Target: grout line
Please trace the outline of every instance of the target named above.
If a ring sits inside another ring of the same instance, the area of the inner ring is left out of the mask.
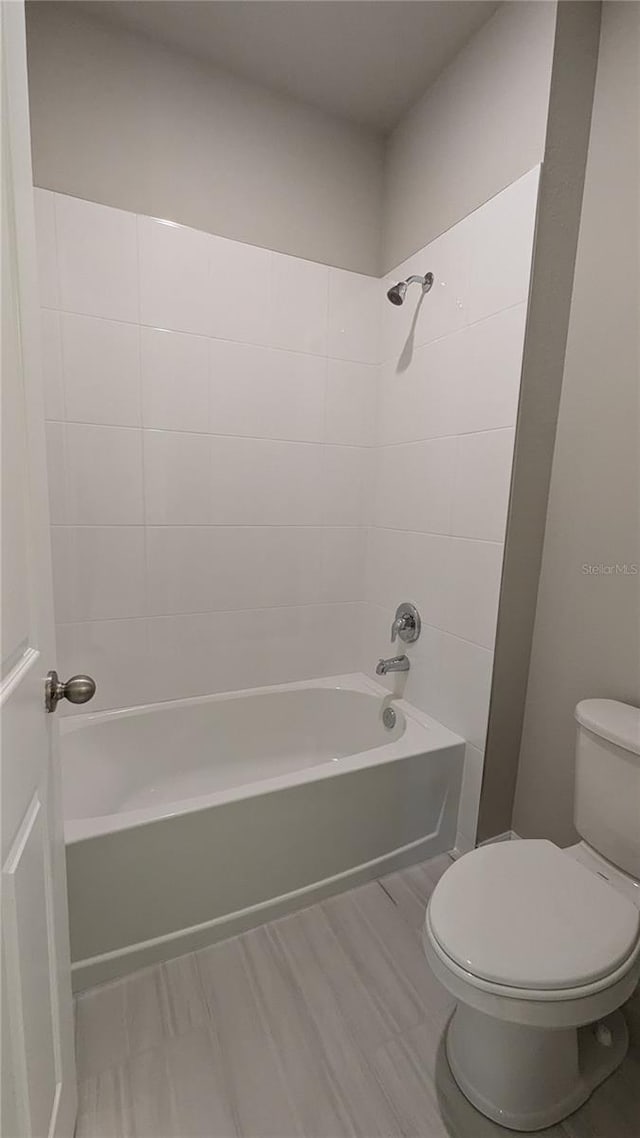
[[[523,298],[475,320],[463,323],[458,327],[445,332],[441,335],[425,341],[419,344],[414,344],[413,350],[414,354],[442,341],[453,338],[462,334],[502,315],[520,308],[526,309],[528,302],[528,297]],[[401,351],[392,356],[384,358],[377,366],[384,369],[398,360]]]
[[[387,896],[394,906],[398,907],[397,902],[388,890],[380,879],[376,879],[376,882]]]
[[[81,426],[109,430],[139,431],[145,433],[202,438],[225,439],[285,444],[296,446],[321,447],[330,447],[359,452],[368,452],[375,449],[375,444],[365,444],[334,442],[323,439],[296,439],[267,436],[260,436],[229,434],[217,432],[190,431],[163,427],[152,427],[139,424],[125,424],[99,423],[81,420],[72,420],[49,418],[46,422],[61,424],[67,427]]]
[[[359,606],[368,606],[385,613],[385,617],[392,616],[392,610],[387,610],[372,602],[356,598],[349,600],[314,602],[304,602],[295,605],[283,604],[244,609],[219,609],[134,615],[128,616],[92,618],[73,621],[56,621],[56,628],[77,628],[82,626],[129,621],[158,621],[183,618],[230,615],[244,615],[248,613],[330,609]],[[468,639],[439,626],[423,622],[423,628],[427,628],[493,656],[494,648]],[[367,674],[366,666],[359,669]]]
[[[102,428],[109,430],[141,431],[149,433],[192,437],[228,439],[265,442],[273,442],[296,445],[336,447],[344,449],[371,452],[383,451],[486,435],[515,430],[515,424],[509,424],[475,430],[467,430],[454,434],[434,435],[416,439],[403,440],[391,443],[344,443],[325,438],[315,439],[260,435],[241,435],[230,433],[207,431],[196,431],[171,427],[159,427],[141,423],[132,424],[96,422],[87,420],[47,418],[46,422],[62,424],[66,426],[78,426]]]
[[[391,443],[377,443],[377,450],[390,450],[401,447],[409,447],[450,440],[476,436],[493,434],[508,431],[515,431],[515,423],[511,423],[494,427],[483,428],[479,430],[468,430],[455,433],[427,436],[423,438],[404,440]]]
[[[147,527],[148,523],[147,513],[148,509],[146,486],[147,481],[145,456],[144,435],[142,435],[140,450],[143,527],[143,589],[142,606],[145,618],[149,617],[149,588],[150,570]],[[139,408],[141,426],[144,419],[144,392],[142,358],[142,327],[140,319],[142,310],[141,295],[141,258],[139,225],[136,217],[135,222],[135,235],[137,276],[136,299],[138,316],[137,331],[138,365],[138,386]],[[145,625],[145,651],[149,654],[148,626]]]
[[[338,523],[329,521],[311,522],[223,522],[215,522],[205,521],[188,523],[182,522],[148,522],[143,520],[138,522],[72,522],[52,523],[50,529],[135,529],[139,528],[180,530],[211,529],[216,530],[257,529],[366,531],[368,535],[372,533],[398,533],[413,536],[434,538],[446,541],[462,542],[503,548],[503,541],[435,531],[424,531],[406,530],[371,525],[365,522],[351,523]],[[372,601],[379,608],[385,607]]]
[[[416,530],[401,529],[397,527],[374,525],[368,528],[378,532],[409,534],[413,536],[424,536],[462,542],[500,547],[504,547],[504,540],[472,537],[440,531]]]
[[[373,369],[384,369],[398,360],[397,354],[375,362],[334,355],[329,352],[305,352],[298,349],[283,347],[271,344],[209,335],[209,333],[168,327],[147,323],[141,320],[122,320],[93,313],[81,312],[60,306],[40,305],[50,311],[56,311],[63,315],[72,315],[119,324],[132,325],[176,335],[191,336],[207,340],[213,343],[237,344],[242,347],[253,347],[276,353],[281,352],[296,356],[301,356],[353,364]],[[444,340],[450,339],[478,326],[503,314],[525,306],[526,300],[517,301],[481,318],[444,333],[440,336],[414,346],[414,354]]]
[[[283,523],[279,522],[271,523],[229,523],[225,522],[215,523],[207,522],[197,523],[158,523],[154,522],[146,523],[142,521],[131,523],[104,523],[100,522],[80,523],[56,523],[51,525],[51,529],[136,529],[140,528],[155,529],[189,530],[198,529],[229,530],[242,529],[252,530],[259,529],[307,530],[316,530],[365,531],[369,528],[366,523],[353,524],[321,523]]]
[[[130,326],[135,326],[169,334],[192,337],[208,341],[212,343],[235,344],[241,347],[251,347],[260,349],[266,352],[278,353],[352,364],[373,369],[381,367],[380,362],[374,362],[334,355],[328,351],[308,352],[293,348],[286,348],[278,345],[243,339],[234,339],[229,337],[213,336],[206,332],[201,332],[179,328],[172,328],[148,323],[142,320],[124,320],[88,312],[83,312],[58,306],[42,305],[40,307],[60,314]]]
[[[230,609],[187,611],[172,613],[164,613],[148,615],[137,615],[122,617],[91,618],[86,620],[72,621],[57,621],[56,628],[71,628],[79,626],[118,622],[164,620],[186,617],[198,617],[228,615],[233,616],[255,613],[281,611],[322,610],[358,606],[366,603],[360,600],[355,600],[303,603],[292,605],[288,604],[256,607],[244,609]]]

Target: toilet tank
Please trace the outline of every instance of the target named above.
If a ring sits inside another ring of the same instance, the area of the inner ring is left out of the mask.
[[[620,702],[604,699],[593,699],[580,702],[576,707],[575,716],[577,723],[574,821],[580,836],[593,848],[635,878],[640,878],[640,709]]]

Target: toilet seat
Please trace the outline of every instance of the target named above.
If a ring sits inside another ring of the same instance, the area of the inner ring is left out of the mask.
[[[464,974],[468,983],[506,995],[513,993],[530,1000],[578,997],[614,982],[632,966],[640,949],[640,911],[615,889],[550,842],[542,840],[525,840],[483,846],[454,863],[437,885],[428,907],[427,931],[442,961]]]

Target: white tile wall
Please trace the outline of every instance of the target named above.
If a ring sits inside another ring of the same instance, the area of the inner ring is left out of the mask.
[[[212,523],[226,525],[321,525],[323,520],[323,447],[314,444],[213,436],[210,441],[212,461]]]
[[[450,533],[451,499],[458,441],[450,437],[379,448],[377,454],[376,502],[373,521],[377,526],[395,529],[435,533]]]
[[[274,349],[234,341],[210,340],[210,408],[209,429],[216,434],[296,441],[322,442],[324,438],[325,383],[327,362],[324,357]]]
[[[377,384],[376,280],[53,193],[36,191],[46,373],[47,435],[52,502],[55,589],[61,671],[93,670],[99,689],[92,708],[351,670],[360,666],[360,635]],[[174,677],[167,688],[164,667]]]
[[[210,236],[185,227],[146,217],[138,217],[137,233],[138,237],[139,264],[140,319],[142,324],[159,328],[208,335],[211,327],[210,267]]]
[[[377,322],[372,325],[371,314],[376,310],[380,295],[380,284],[377,279],[332,268],[329,274],[329,319],[328,332],[329,340],[328,351],[331,358],[373,364],[379,363],[379,327]]]
[[[63,195],[54,195],[57,244],[57,258],[61,308],[66,311],[125,321],[136,321],[138,317],[138,265],[135,218],[126,212]]]
[[[379,405],[377,441],[382,446],[418,441],[422,439],[456,435],[456,383],[460,371],[461,335],[446,337],[414,349],[400,364],[394,359],[385,361],[379,371]]]
[[[324,449],[323,485],[324,489],[323,517],[325,524],[333,526],[353,526],[370,521],[371,477],[371,453],[364,447],[327,445]]]
[[[148,600],[150,615],[171,615],[190,612],[235,611],[251,606],[257,608],[317,603],[323,586],[322,567],[324,552],[323,530],[312,527],[226,527],[150,527],[147,534]],[[334,591],[340,601],[340,581]],[[342,561],[338,561],[338,568],[343,569]],[[347,556],[356,557],[348,549]]]
[[[271,263],[271,326],[268,342],[275,347],[323,356],[327,354],[328,334],[328,297],[329,269],[325,266],[280,254],[274,254]]]
[[[333,443],[360,446],[371,446],[375,443],[378,369],[371,365],[329,359],[328,364],[326,394],[325,421],[326,440]]]
[[[136,325],[72,313],[62,313],[60,317],[66,415],[68,421],[115,426],[137,426],[141,423],[139,336]]]
[[[144,531],[142,526],[75,527],[59,526],[53,528],[52,543],[56,614],[58,622],[89,621],[137,616],[145,609],[145,552]]]
[[[140,351],[142,394],[142,420],[146,428],[196,432],[209,429],[209,341],[204,337],[148,327],[140,327]]]
[[[452,535],[502,542],[504,538],[515,432],[513,427],[490,431],[460,435],[456,440],[455,469],[452,486],[450,527]]]
[[[361,605],[355,603],[189,614],[151,619],[111,620],[59,625],[58,632],[58,653],[69,673],[84,671],[100,676],[100,683],[91,710],[120,706],[125,690],[127,703],[135,704],[289,681],[358,670],[361,656]]]
[[[41,313],[41,327],[42,361],[45,402],[45,416],[47,420],[63,420],[65,415],[63,377],[62,350],[60,327],[60,315],[57,311],[42,308]]]
[[[517,416],[526,314],[526,304],[520,303],[466,328],[459,335],[439,343],[452,345],[455,355],[455,366],[452,389],[454,421],[461,433],[476,432],[515,425]]]
[[[271,286],[272,254],[267,250],[218,237],[210,237],[210,250],[209,304],[210,308],[209,334],[218,338],[253,344],[270,344]]]
[[[396,605],[407,598],[418,604],[423,620],[422,638],[408,649],[412,671],[389,679],[389,685],[468,740],[459,825],[460,848],[474,844],[521,366],[538,178],[536,169],[379,281],[159,221],[36,190],[50,481],[60,671],[95,673],[99,691],[91,709],[363,669],[373,672],[378,656],[393,652],[388,634]],[[423,297],[412,287],[402,308],[390,306],[383,295],[391,282],[426,270],[435,273],[434,289]]]
[[[142,432],[134,429],[73,423],[67,422],[65,431],[67,510],[69,525],[141,525],[144,521],[143,495]]]
[[[68,524],[68,509],[66,480],[65,426],[64,422],[45,422],[46,452],[51,526]]]
[[[147,430],[143,436],[144,463],[145,520],[148,525],[209,525],[213,519],[213,498],[211,450],[212,441],[208,435]]]
[[[469,323],[473,323],[526,300],[528,295],[532,249],[536,217],[538,174],[537,168],[523,177],[472,214],[463,224],[469,227],[468,241],[469,257],[468,301]]]
[[[47,191],[34,189],[34,205],[39,282],[40,302],[43,307],[55,309],[59,307],[60,300],[59,289],[59,277],[56,235],[55,206],[55,196]]]
[[[468,739],[459,826],[459,846],[469,849],[474,844],[491,682],[493,652],[517,411],[539,173],[533,170],[386,277],[385,288],[410,274],[435,273],[434,287],[423,299],[413,285],[401,309],[382,302],[382,362],[379,370],[375,500],[368,543],[364,642],[367,670],[373,671],[378,656],[391,654],[389,630],[397,602],[414,600],[425,622],[419,642],[407,648],[412,670],[404,678],[390,677],[387,685]]]

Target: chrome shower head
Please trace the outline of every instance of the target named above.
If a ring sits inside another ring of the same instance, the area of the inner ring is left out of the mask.
[[[388,290],[387,295],[388,298],[391,303],[397,306],[401,306],[403,304],[408,286],[406,282],[399,282]]]
[[[430,272],[423,276],[412,275],[405,281],[398,282],[388,290],[387,297],[392,304],[398,306],[403,305],[409,283],[419,283],[422,287],[423,294],[429,291],[433,284],[433,273]]]

